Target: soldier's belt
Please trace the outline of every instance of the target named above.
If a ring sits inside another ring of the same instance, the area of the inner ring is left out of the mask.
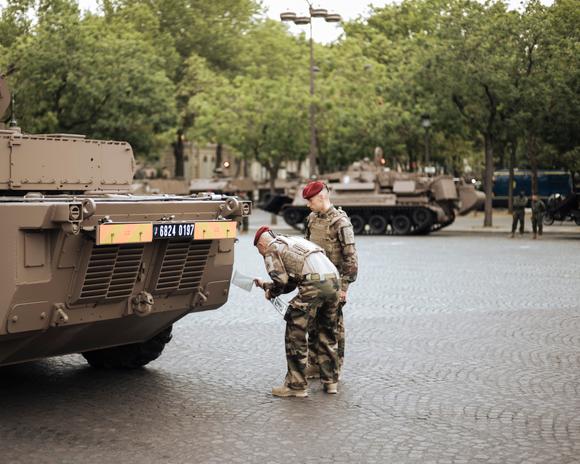
[[[333,273],[326,274],[312,273],[303,276],[303,280],[306,281],[323,281],[327,280],[336,279],[338,280],[339,276]]]

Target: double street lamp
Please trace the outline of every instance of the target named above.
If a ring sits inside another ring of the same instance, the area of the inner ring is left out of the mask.
[[[314,7],[309,0],[305,0],[309,8],[309,16],[298,16],[296,13],[288,11],[280,14],[280,19],[285,22],[292,22],[297,25],[309,25],[310,33],[310,38],[309,42],[310,50],[310,64],[309,68],[310,80],[310,92],[311,100],[309,110],[310,144],[309,153],[309,173],[311,177],[315,176],[317,172],[317,147],[316,138],[315,115],[316,110],[313,99],[315,91],[315,86],[314,84],[315,74],[313,36],[313,19],[318,18],[323,19],[329,23],[337,23],[341,21],[341,15],[334,13],[329,13],[326,9]]]

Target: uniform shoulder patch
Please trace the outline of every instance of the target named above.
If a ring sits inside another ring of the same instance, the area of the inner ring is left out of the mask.
[[[348,220],[348,224],[340,228],[340,235],[342,239],[343,245],[344,246],[351,245],[355,245],[354,231],[352,226]]]

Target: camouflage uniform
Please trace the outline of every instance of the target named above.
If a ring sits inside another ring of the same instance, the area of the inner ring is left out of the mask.
[[[341,279],[341,290],[347,292],[350,283],[356,281],[358,269],[358,261],[354,241],[354,234],[351,222],[344,211],[331,206],[329,210],[324,213],[311,213],[308,218],[305,234],[306,238],[324,249],[327,256],[338,269]],[[345,330],[343,312],[344,303],[340,303],[338,311],[338,318],[337,333],[339,364],[339,373],[344,361],[345,343]],[[318,354],[318,321],[315,319],[309,328],[309,365],[315,365]]]
[[[339,283],[338,272],[335,267],[325,256],[321,248],[301,238],[279,236],[269,245],[264,255],[266,269],[273,282],[265,284],[264,288],[274,297],[298,288],[298,295],[291,300],[285,316],[286,323],[285,343],[288,371],[285,384],[292,389],[304,389],[307,385],[305,373],[308,356],[308,347],[306,339],[306,331],[310,320],[316,317],[319,322],[317,363],[320,367],[320,375],[323,383],[336,383],[338,379],[338,363],[336,333]]]
[[[528,198],[525,196],[519,196],[519,195],[513,198],[513,213],[512,232],[512,236],[515,232],[519,221],[519,233],[522,234],[524,233],[525,208],[528,202]]]
[[[532,223],[532,227],[534,235],[537,233],[542,236],[543,230],[543,221],[544,215],[546,211],[546,205],[542,200],[538,199],[538,200],[532,202],[532,218],[531,216]]]

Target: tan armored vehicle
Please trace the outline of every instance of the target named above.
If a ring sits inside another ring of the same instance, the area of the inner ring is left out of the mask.
[[[391,233],[396,235],[425,234],[438,230],[453,223],[456,213],[464,215],[482,205],[485,197],[471,185],[448,176],[438,176],[432,177],[414,173],[400,173],[386,170],[379,165],[364,161],[353,163],[345,173],[335,173],[321,177],[327,182],[331,192],[331,202],[345,210],[350,217],[356,234],[368,233],[377,235]],[[289,225],[300,228],[309,213],[306,203],[301,194],[304,185],[300,185],[293,196],[277,196],[264,206],[265,210],[282,216]]]
[[[158,357],[171,336],[172,324],[189,313],[219,308],[227,301],[234,255],[237,222],[250,212],[250,203],[222,195],[192,196],[155,195],[134,196],[127,193],[132,183],[134,160],[131,146],[124,142],[91,140],[82,136],[65,134],[27,135],[16,128],[0,129],[0,243],[3,259],[0,283],[0,365],[71,353],[82,353],[91,365],[101,367],[139,367]],[[0,109],[5,109],[8,93],[4,80],[0,78]]]

